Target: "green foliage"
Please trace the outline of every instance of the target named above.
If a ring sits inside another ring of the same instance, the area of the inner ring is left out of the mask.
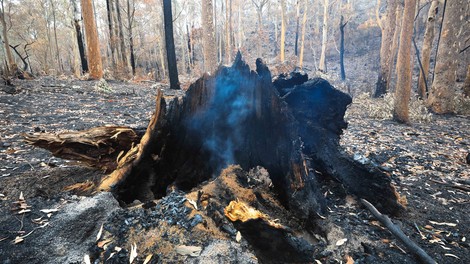
[[[95,85],[95,89],[99,92],[106,93],[114,93],[114,89],[107,83],[105,79],[101,78]]]

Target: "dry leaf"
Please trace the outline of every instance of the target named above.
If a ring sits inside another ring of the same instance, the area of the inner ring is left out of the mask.
[[[112,252],[108,258],[107,257],[106,261],[112,258],[116,253],[117,252]]]
[[[144,261],[143,264],[145,264],[149,263],[153,256],[153,254],[151,254],[147,256]]]
[[[90,256],[87,254],[84,256],[84,260],[85,264],[91,264]]]
[[[27,213],[32,211],[29,209],[23,209],[19,211],[18,210],[17,214],[22,214]]]
[[[44,209],[40,210],[40,211],[46,214],[53,213],[51,212],[56,212],[59,210],[57,209]]]
[[[52,213],[49,213],[46,215],[49,219],[52,215]]]
[[[455,258],[460,259],[459,257],[453,254],[451,254],[447,253],[443,255],[451,257]]]
[[[336,246],[340,246],[344,244],[348,239],[346,238],[342,238],[344,239],[341,239],[336,242]]]
[[[442,222],[428,221],[432,224],[437,225],[443,225],[453,227],[457,226],[457,224],[453,223]]]
[[[242,237],[240,232],[238,231],[236,235],[236,241],[239,242],[240,242]]]
[[[9,237],[2,237],[4,238],[0,238],[0,242],[5,240]]]
[[[388,243],[387,244],[392,242],[388,239],[382,239],[380,240],[384,243]]]
[[[24,198],[23,192],[21,192],[19,198],[20,202],[22,200],[26,200]]]
[[[102,224],[96,238],[96,241],[98,241],[101,237],[103,229],[103,225],[105,224]]]
[[[322,264],[322,262],[316,259],[315,258],[315,262],[318,264]]]
[[[113,239],[105,239],[107,240],[99,241],[97,244],[97,245],[99,248],[103,248],[108,244],[113,241],[111,240]]]
[[[131,249],[130,253],[129,262],[130,264],[134,261],[138,254],[137,253],[137,246],[135,242],[132,246],[131,244]]]
[[[354,259],[350,256],[348,255],[346,258],[346,264],[354,264]]]
[[[176,252],[181,255],[188,255],[194,257],[195,257],[199,256],[202,250],[202,248],[197,246],[189,246],[181,245],[176,247]]]
[[[24,241],[25,240],[21,237],[18,237],[18,236],[13,240],[13,244],[18,244]]]
[[[116,253],[117,252],[118,252],[122,250],[122,248],[117,246],[115,248]]]
[[[188,199],[188,201],[197,211],[198,209],[197,204],[194,200]]]

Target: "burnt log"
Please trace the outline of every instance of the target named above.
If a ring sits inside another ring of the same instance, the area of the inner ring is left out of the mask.
[[[70,132],[64,132],[56,134],[46,133],[22,133],[26,143],[49,150],[54,156],[65,159],[79,161],[91,167],[97,168],[109,173],[115,170],[117,166],[119,158],[135,145],[139,143],[142,135],[137,131],[129,127],[113,126],[106,126],[102,127],[97,127],[82,131]]]
[[[288,208],[300,219],[316,219],[327,211],[321,190],[323,176],[327,175],[342,183],[347,192],[366,199],[388,214],[397,214],[403,208],[389,177],[376,169],[369,168],[353,160],[342,152],[339,143],[340,135],[347,125],[343,118],[347,107],[351,102],[351,98],[320,78],[297,82],[295,86],[282,88],[286,92],[282,97],[271,81],[271,72],[258,58],[256,71],[252,71],[238,54],[233,66],[220,68],[213,76],[205,75],[193,84],[182,98],[176,98],[167,104],[160,91],[157,97],[157,107],[144,136],[139,144],[133,148],[121,159],[116,170],[101,182],[99,189],[112,191],[121,202],[130,203],[136,199],[146,201],[163,197],[169,189],[190,190],[204,181],[215,177],[229,164],[238,164],[246,171],[259,165],[267,169],[281,203]]]

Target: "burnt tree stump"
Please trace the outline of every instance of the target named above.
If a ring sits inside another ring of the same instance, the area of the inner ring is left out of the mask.
[[[343,117],[347,107],[352,101],[350,96],[334,88],[325,80],[318,78],[310,80],[302,77],[292,85],[282,81],[282,96],[272,82],[271,73],[259,58],[256,63],[256,71],[252,71],[238,54],[233,66],[220,68],[213,76],[205,75],[193,83],[183,98],[176,98],[167,104],[160,91],[157,97],[157,107],[145,134],[138,145],[131,149],[119,161],[117,169],[101,182],[99,189],[112,191],[121,202],[129,203],[136,199],[146,201],[164,196],[168,189],[190,190],[204,181],[215,177],[229,164],[239,164],[245,171],[259,165],[267,169],[281,202],[300,219],[317,218],[325,212],[325,202],[320,189],[322,182],[317,172],[327,175],[342,183],[347,192],[368,200],[385,213],[396,214],[403,208],[399,202],[399,197],[388,176],[376,169],[360,164],[342,152],[339,143],[340,136],[347,125]]]

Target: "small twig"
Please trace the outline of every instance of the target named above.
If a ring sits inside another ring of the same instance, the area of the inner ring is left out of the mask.
[[[432,180],[432,182],[444,185],[444,186],[453,188],[468,192],[470,192],[470,187],[468,187],[451,183],[445,182],[441,182],[436,180],[430,179],[431,182]]]
[[[412,254],[416,256],[422,263],[431,264],[436,264],[437,262],[433,259],[422,249],[408,237],[404,234],[402,230],[392,222],[388,216],[382,214],[370,203],[366,199],[361,199],[362,204],[383,224],[388,228],[390,232],[400,240]]]

